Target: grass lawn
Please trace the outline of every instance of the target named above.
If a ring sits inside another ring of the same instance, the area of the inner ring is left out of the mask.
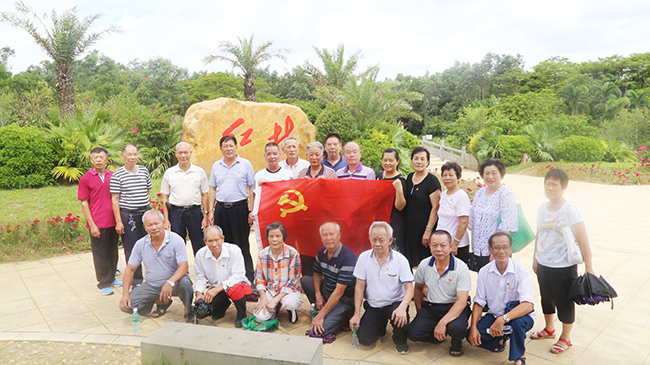
[[[2,191],[2,203],[0,207],[0,262],[31,260],[66,254],[82,252],[89,250],[89,235],[85,227],[86,222],[82,212],[81,205],[77,198],[77,185],[68,185],[36,189],[6,190]],[[152,179],[153,188],[150,193],[152,200],[157,201],[161,200],[155,195],[160,192],[161,179]]]
[[[650,166],[642,166],[637,163],[612,163],[606,162],[584,163],[546,162],[544,163],[534,163],[522,165],[511,166],[507,168],[507,172],[524,175],[543,177],[550,168],[558,168],[564,170],[569,176],[570,180],[611,185],[646,185],[650,184]]]

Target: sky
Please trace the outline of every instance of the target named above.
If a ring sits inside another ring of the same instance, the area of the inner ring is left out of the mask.
[[[282,74],[307,61],[320,65],[313,47],[332,49],[343,43],[348,55],[360,49],[364,55],[359,70],[375,65],[380,66],[379,79],[393,78],[398,74],[417,76],[444,71],[456,62],[478,62],[489,52],[500,54],[522,54],[527,70],[540,62],[555,56],[563,56],[576,63],[616,55],[650,52],[650,0],[541,0],[486,0],[371,1],[367,0],[329,1],[279,0],[216,1],[124,0],[103,1],[89,0],[23,0],[39,15],[76,6],[81,17],[99,13],[104,15],[93,24],[92,30],[99,31],[117,23],[124,32],[107,36],[90,47],[125,65],[135,59],[146,60],[162,56],[192,72],[203,70],[210,72],[231,71],[232,67],[223,62],[203,63],[201,59],[212,54],[219,54],[219,42],[237,42],[238,37],[247,37],[253,34],[258,42],[274,40],[273,49],[282,48],[289,49],[286,62],[276,59],[268,63],[269,68]],[[15,50],[15,56],[9,59],[8,65],[14,74],[48,58],[26,32],[12,27],[7,23],[0,23],[0,48],[8,46]],[[0,4],[0,12],[15,12],[13,1],[3,0]]]

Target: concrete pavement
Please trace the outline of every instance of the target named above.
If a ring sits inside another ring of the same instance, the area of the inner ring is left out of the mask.
[[[578,306],[572,340],[574,346],[564,354],[556,355],[548,351],[554,340],[528,341],[526,355],[530,364],[650,364],[650,314],[647,310],[650,297],[650,246],[644,241],[650,234],[647,213],[650,202],[650,186],[609,186],[571,181],[565,195],[583,214],[595,254],[594,259],[595,270],[606,278],[619,294],[611,311],[609,303],[593,307]],[[97,291],[91,254],[87,253],[41,260],[0,265],[0,348],[3,341],[63,341],[138,346],[140,340],[168,321],[183,322],[183,307],[177,298],[166,316],[158,319],[143,318],[141,334],[134,336],[131,330],[130,318],[117,308],[122,289],[117,287],[115,296],[103,296]],[[407,364],[492,364],[507,363],[507,353],[495,354],[464,344],[465,355],[460,359],[448,356],[449,340],[439,345],[409,343],[411,349],[408,355],[397,355],[389,335],[371,347],[355,347],[350,344],[350,332],[342,332],[334,343],[323,346],[327,364],[367,364],[374,363]],[[534,229],[537,207],[545,201],[542,178],[506,174],[503,182],[513,190],[530,224]],[[299,320],[294,326],[288,323],[285,313],[281,314],[279,333],[303,336],[309,324],[309,304],[305,297]],[[225,318],[217,321],[201,320],[201,325],[213,325],[234,328],[234,308],[230,308]],[[530,245],[513,257],[530,269],[534,247]],[[538,319],[533,330],[539,330],[544,326],[537,294]],[[432,160],[432,171],[439,167],[443,161]],[[476,177],[476,172],[464,171],[464,178]],[[537,282],[531,270],[531,277],[537,293]],[[255,305],[249,302],[248,309],[251,313]],[[191,275],[194,280],[193,265],[190,261]],[[188,244],[188,256],[192,257],[191,248]],[[411,307],[411,318],[416,313]]]

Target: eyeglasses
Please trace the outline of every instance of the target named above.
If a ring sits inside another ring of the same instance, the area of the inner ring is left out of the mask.
[[[506,251],[512,248],[512,246],[492,246],[491,249],[493,249],[495,251]]]

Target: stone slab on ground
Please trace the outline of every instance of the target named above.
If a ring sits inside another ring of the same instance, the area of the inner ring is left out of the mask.
[[[323,363],[323,345],[321,340],[308,337],[303,337],[280,334],[255,332],[237,329],[191,325],[182,323],[168,322],[141,342],[142,363],[155,364],[161,361],[173,364],[203,364],[214,363],[251,365],[262,364],[310,364],[314,365]]]

